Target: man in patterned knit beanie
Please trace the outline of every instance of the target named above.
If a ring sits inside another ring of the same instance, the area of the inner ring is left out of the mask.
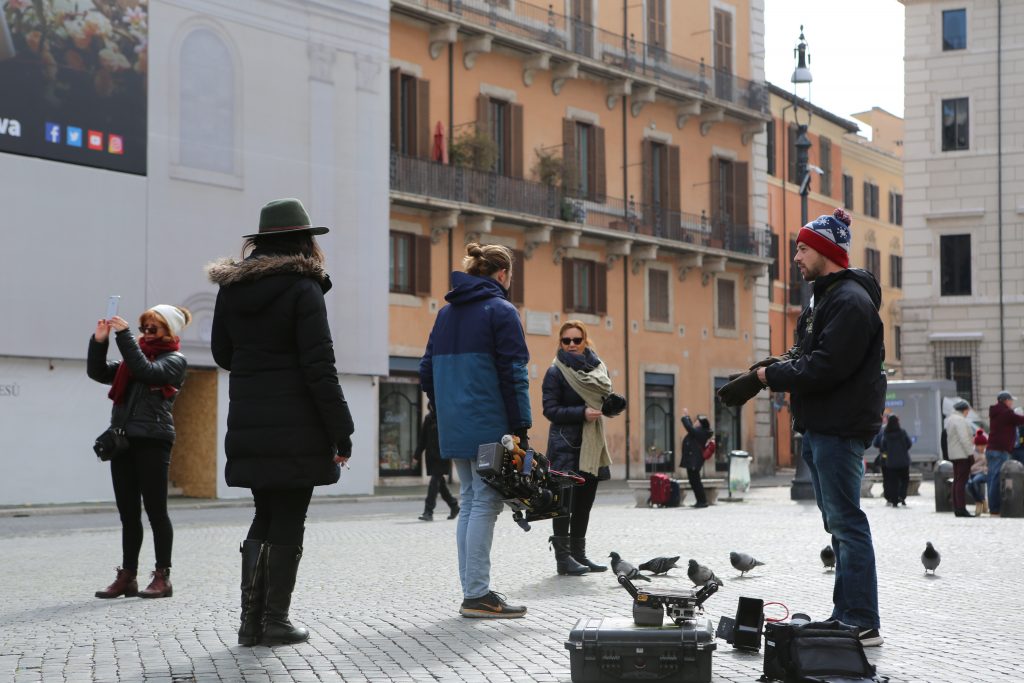
[[[799,230],[794,265],[813,287],[812,301],[797,320],[796,345],[783,355],[758,361],[749,371],[721,389],[719,395],[727,405],[740,405],[765,387],[777,392],[789,392],[794,429],[802,435],[802,453],[795,454],[807,463],[816,500],[837,558],[832,618],[856,626],[863,646],[881,646],[875,557],[869,523],[859,504],[864,451],[880,428],[885,392],[883,326],[878,313],[882,292],[873,274],[849,266],[851,215],[839,208],[831,215],[822,215]]]

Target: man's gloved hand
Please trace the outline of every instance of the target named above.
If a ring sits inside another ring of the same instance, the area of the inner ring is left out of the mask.
[[[718,392],[718,396],[725,405],[732,407],[741,406],[759,393],[764,387],[757,375],[756,370],[744,374],[722,387]]]
[[[748,370],[753,371],[760,367],[767,367],[778,362],[782,362],[788,359],[784,354],[779,356],[769,356],[751,365]]]
[[[729,382],[732,382],[746,374],[751,371],[749,370],[747,371],[730,374],[727,378]]]
[[[529,449],[529,438],[527,432],[527,428],[521,428],[513,431],[513,435],[519,438],[519,447],[523,449],[524,451]]]

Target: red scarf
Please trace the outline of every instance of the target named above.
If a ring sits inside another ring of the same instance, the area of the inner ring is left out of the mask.
[[[127,364],[123,360],[118,367],[108,396],[115,405],[123,403],[129,383],[133,379],[133,375]],[[140,349],[150,362],[154,361],[157,356],[166,353],[180,350],[180,343],[176,341],[164,341],[160,340],[148,341],[142,337],[138,342]],[[172,397],[177,393],[178,389],[168,383],[160,387],[165,399]]]

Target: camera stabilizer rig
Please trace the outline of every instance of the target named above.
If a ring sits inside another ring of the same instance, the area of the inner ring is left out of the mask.
[[[665,612],[677,626],[689,621],[695,621],[703,615],[703,603],[712,595],[718,591],[719,585],[712,581],[698,591],[688,589],[652,591],[638,589],[624,574],[619,574],[617,578],[619,583],[633,598],[633,612],[634,622],[639,626],[661,626]]]
[[[578,475],[551,470],[549,460],[542,454],[529,449],[525,451],[518,446],[518,438],[507,434],[500,443],[491,443],[479,445],[476,470],[486,484],[499,492],[505,504],[513,510],[513,520],[526,531],[530,530],[529,522],[567,516],[570,512],[572,488],[584,483],[584,479]]]

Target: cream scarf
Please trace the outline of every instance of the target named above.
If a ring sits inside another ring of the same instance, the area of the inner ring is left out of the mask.
[[[600,410],[604,399],[611,391],[612,385],[606,366],[603,362],[589,372],[574,370],[557,359],[552,362],[559,369],[571,388],[583,399],[587,407]],[[579,466],[581,471],[598,477],[600,467],[610,467],[611,460],[606,441],[602,416],[592,422],[584,422],[582,429],[582,440]]]

